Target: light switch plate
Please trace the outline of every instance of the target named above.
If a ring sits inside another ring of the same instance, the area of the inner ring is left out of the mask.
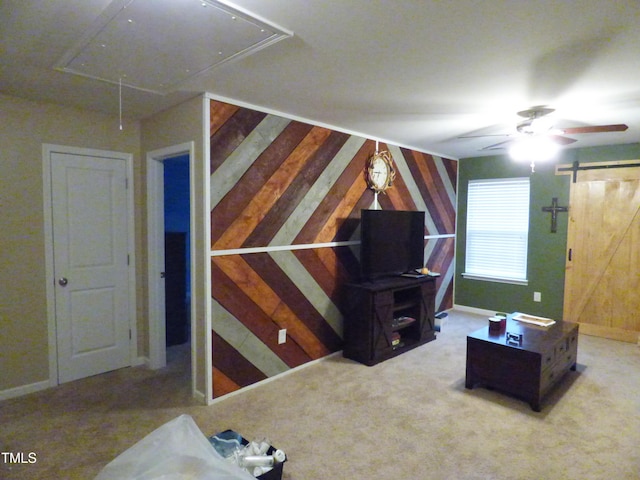
[[[287,330],[285,329],[280,329],[278,333],[278,344],[282,344],[286,343],[287,334]]]

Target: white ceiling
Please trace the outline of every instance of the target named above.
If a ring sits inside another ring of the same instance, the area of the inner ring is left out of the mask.
[[[198,75],[156,79],[161,85],[168,79],[172,86],[151,91],[123,86],[122,103],[124,117],[136,119],[144,118],[202,92],[380,140],[452,158],[460,158],[500,153],[505,150],[481,150],[509,137],[459,138],[471,135],[516,133],[517,112],[538,105],[551,106],[556,128],[625,123],[630,127],[624,132],[573,135],[578,141],[564,148],[640,142],[640,3],[636,0],[501,0],[399,1],[349,0],[235,0],[232,4],[293,36],[211,68],[197,68]],[[117,115],[119,111],[119,88],[112,78],[105,81],[54,69],[73,57],[90,36],[100,32],[111,14],[132,0],[3,0],[0,4],[0,93],[79,107]],[[118,44],[119,61],[143,78],[165,75],[174,64],[182,68],[187,53],[203,48],[201,38],[213,43],[209,30],[227,32],[224,25],[210,25],[203,21],[202,0],[133,0],[146,3],[154,12],[137,20],[137,26],[164,13],[172,22],[166,27],[141,29],[145,34]],[[146,70],[157,67],[142,46],[150,46],[168,64],[156,74]],[[178,2],[183,12],[195,8],[193,22],[176,13]],[[105,65],[96,52],[96,61],[105,77]],[[176,54],[176,37],[187,47]]]

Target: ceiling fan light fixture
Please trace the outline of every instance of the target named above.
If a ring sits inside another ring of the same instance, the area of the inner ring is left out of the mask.
[[[517,129],[520,133],[537,135],[539,134],[548,133],[553,127],[553,120],[547,117],[540,117],[526,120],[518,124]]]
[[[509,151],[510,157],[516,161],[543,162],[552,160],[557,154],[559,150],[559,145],[546,136],[531,135],[519,140],[515,142]]]

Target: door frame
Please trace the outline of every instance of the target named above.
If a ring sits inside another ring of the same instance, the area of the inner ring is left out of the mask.
[[[160,272],[164,270],[164,161],[182,155],[189,155],[190,179],[189,183],[190,209],[190,257],[191,271],[195,272],[195,207],[194,168],[195,148],[194,141],[147,152],[146,156],[147,186],[147,239],[148,259],[147,264],[148,290],[149,340],[149,367],[153,369],[163,368],[166,364],[166,329],[164,308],[160,301],[164,296],[163,292],[164,284],[160,277]],[[195,321],[195,300],[193,292],[195,292],[195,276],[192,272],[190,280],[191,292],[190,318],[191,334],[192,379],[196,378],[194,370],[196,363],[194,359],[195,344],[194,335],[196,330]]]
[[[127,179],[127,242],[129,258],[128,273],[129,290],[128,295],[128,314],[131,336],[129,357],[131,365],[141,363],[138,358],[136,313],[136,284],[135,225],[133,171],[133,155],[129,153],[59,145],[45,143],[42,148],[43,182],[43,202],[45,253],[45,276],[47,312],[49,359],[49,386],[58,386],[58,364],[57,331],[55,304],[55,280],[53,234],[51,158],[53,153],[120,159],[126,161]]]

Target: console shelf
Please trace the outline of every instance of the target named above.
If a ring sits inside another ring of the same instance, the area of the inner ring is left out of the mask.
[[[435,339],[434,323],[435,319],[435,278],[426,276],[418,278],[394,277],[371,282],[356,283],[348,284],[349,308],[344,327],[345,342],[343,356],[371,366],[405,352]],[[400,321],[404,317],[411,317],[414,321]]]

